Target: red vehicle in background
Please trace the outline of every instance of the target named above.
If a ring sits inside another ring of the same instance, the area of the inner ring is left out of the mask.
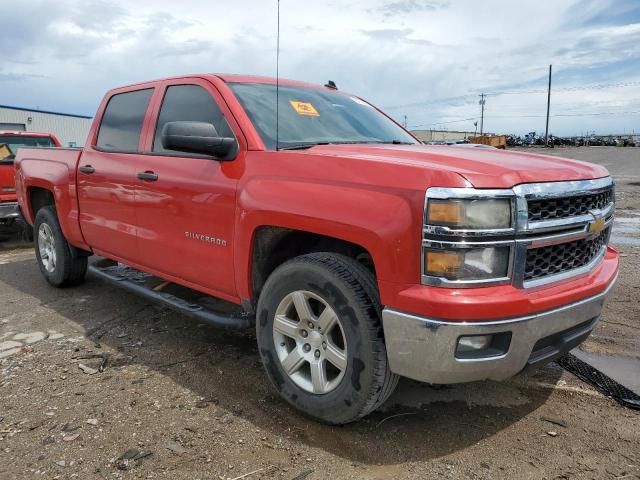
[[[13,132],[0,132],[0,237],[18,233],[24,230],[28,226],[22,219],[18,205],[15,186],[14,169],[14,160],[19,147],[61,147],[59,140],[53,135],[49,133],[42,133],[18,131]]]

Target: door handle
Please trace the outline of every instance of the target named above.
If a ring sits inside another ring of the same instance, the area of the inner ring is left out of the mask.
[[[142,180],[149,181],[156,181],[158,180],[158,176],[155,172],[151,171],[146,171],[144,172],[139,172],[137,175],[138,178]]]
[[[87,165],[79,167],[79,171],[85,174],[91,174],[95,172],[95,169],[90,165]]]

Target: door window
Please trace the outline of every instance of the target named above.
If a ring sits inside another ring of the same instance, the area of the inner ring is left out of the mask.
[[[110,99],[103,115],[97,139],[97,147],[104,150],[123,152],[137,152],[145,114],[147,110],[153,89],[143,89],[114,95]]]
[[[177,85],[168,87],[164,98],[158,119],[154,140],[153,151],[158,152],[176,153],[175,151],[164,149],[161,140],[161,133],[164,126],[167,122],[184,121],[206,122],[214,125],[219,136],[226,137],[234,137],[233,133],[216,102],[208,91],[197,85]]]

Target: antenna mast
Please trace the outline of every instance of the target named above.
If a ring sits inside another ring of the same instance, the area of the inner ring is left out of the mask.
[[[280,40],[280,0],[277,0],[277,41],[276,64],[276,151],[280,150],[279,149],[279,62]]]

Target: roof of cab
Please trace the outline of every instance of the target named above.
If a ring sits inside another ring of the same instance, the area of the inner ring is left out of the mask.
[[[306,87],[319,88],[329,88],[322,85],[288,79],[262,76],[247,75],[233,74],[211,74],[228,83],[254,83],[275,85],[277,82],[281,85]]]
[[[323,89],[330,88],[323,85],[281,78],[277,80],[273,77],[235,74],[211,73],[204,73],[202,74],[188,74],[139,82],[132,84],[122,85],[109,90],[109,92],[133,89],[136,87],[148,87],[149,85],[167,80],[172,80],[192,78],[199,78],[216,77],[226,83],[245,83],[268,84],[275,85],[279,82],[279,85],[294,86]]]

